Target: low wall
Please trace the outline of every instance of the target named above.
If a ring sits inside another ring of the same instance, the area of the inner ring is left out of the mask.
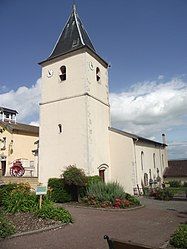
[[[5,183],[29,183],[31,186],[31,188],[35,189],[38,184],[38,178],[36,177],[16,177],[6,176],[2,176],[1,178],[0,176],[0,180]]]

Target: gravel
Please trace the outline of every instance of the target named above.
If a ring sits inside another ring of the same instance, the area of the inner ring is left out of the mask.
[[[43,219],[39,218],[33,214],[31,213],[16,213],[14,214],[7,214],[5,215],[7,219],[11,222],[12,222],[15,227],[17,235],[18,234],[24,232],[30,231],[47,228],[54,225],[58,225],[62,224],[61,222],[48,219]]]

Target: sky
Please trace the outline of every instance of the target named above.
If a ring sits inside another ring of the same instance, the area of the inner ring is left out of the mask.
[[[110,97],[112,126],[130,132],[161,142],[161,134],[166,133],[169,155],[169,159],[187,158],[187,28],[187,0],[181,0],[93,0],[76,0],[78,13],[87,31],[98,54],[110,63],[109,74]],[[39,124],[39,110],[41,78],[41,67],[37,64],[47,58],[51,52],[70,14],[73,0],[0,0],[0,106],[16,109],[19,113],[17,117],[19,122],[34,124]]]

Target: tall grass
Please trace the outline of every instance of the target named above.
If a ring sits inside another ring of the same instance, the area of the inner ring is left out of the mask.
[[[96,199],[96,200],[100,202],[107,201],[111,202],[114,206],[115,201],[117,198],[121,199],[125,199],[126,194],[125,193],[123,188],[119,183],[115,182],[103,183],[105,182],[94,182],[96,183],[91,183],[87,189],[87,196],[92,198],[92,197]]]

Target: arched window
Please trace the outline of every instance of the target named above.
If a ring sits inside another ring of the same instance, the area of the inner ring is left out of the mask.
[[[65,81],[66,79],[66,66],[61,66],[60,69],[61,72],[60,77],[61,81]]]
[[[164,155],[162,153],[162,169],[164,169]]]
[[[58,124],[59,132],[60,134],[61,132],[62,134],[63,130],[62,124]]]
[[[156,162],[155,153],[153,153],[153,161],[154,169],[156,169]]]
[[[141,151],[141,168],[143,171],[144,167],[144,153],[145,152]]]
[[[96,78],[97,82],[101,83],[100,82],[101,77],[100,73],[100,70],[97,66],[96,71]]]
[[[146,172],[144,175],[144,186],[148,186],[148,174]]]

